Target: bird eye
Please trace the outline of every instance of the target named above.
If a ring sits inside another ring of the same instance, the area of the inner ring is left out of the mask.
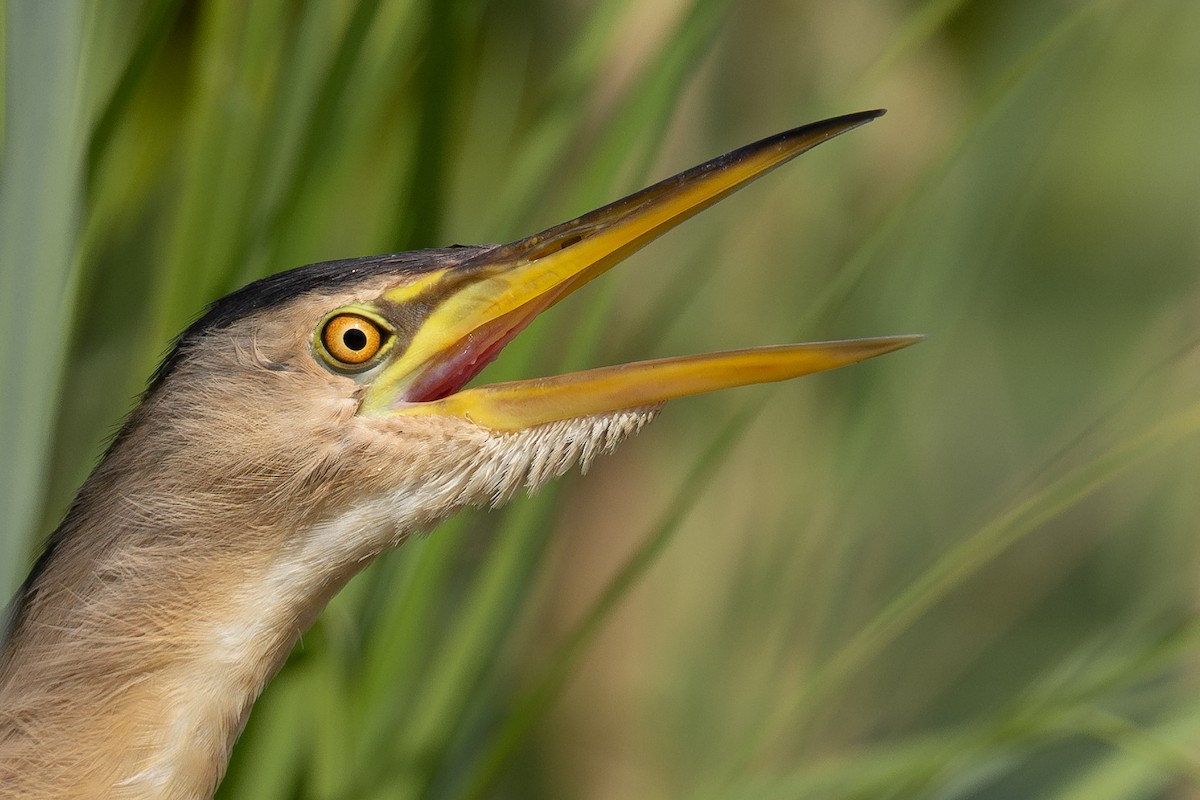
[[[357,367],[369,362],[379,353],[385,338],[385,333],[377,323],[363,316],[343,312],[334,316],[327,320],[321,332],[320,339],[321,344],[336,366]]]

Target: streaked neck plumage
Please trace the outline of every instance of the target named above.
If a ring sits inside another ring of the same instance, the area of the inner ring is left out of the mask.
[[[328,599],[376,555],[469,504],[502,503],[522,487],[534,488],[580,461],[585,464],[649,422],[655,411],[641,410],[560,423],[503,435],[457,420],[434,420],[418,430],[384,430],[394,423],[357,417],[351,408],[321,410],[339,428],[337,437],[311,439],[291,453],[266,447],[281,431],[241,431],[239,452],[208,453],[198,429],[219,438],[220,403],[189,409],[159,407],[173,400],[169,391],[143,404],[82,490],[44,558],[17,600],[10,639],[0,657],[0,797],[56,797],[203,798],[211,795],[224,772],[230,751],[259,693]],[[373,452],[372,441],[381,436],[406,435],[408,458],[397,464],[393,447]]]

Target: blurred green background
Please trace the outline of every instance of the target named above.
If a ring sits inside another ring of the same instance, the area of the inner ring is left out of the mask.
[[[573,216],[745,142],[825,116],[883,106],[889,115],[809,154],[682,227],[537,323],[485,375],[486,381],[649,357],[788,341],[923,331],[922,346],[825,376],[673,403],[653,427],[593,468],[498,512],[465,514],[376,563],[335,600],[256,707],[219,796],[226,798],[1200,798],[1200,349],[1200,5],[1193,0],[932,2],[331,0],[46,2],[3,1],[0,223],[0,591],[10,595],[175,333],[209,301],[255,277],[312,261],[460,242],[509,240]]]

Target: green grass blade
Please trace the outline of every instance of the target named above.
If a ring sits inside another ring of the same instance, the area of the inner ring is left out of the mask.
[[[5,5],[4,149],[0,159],[0,297],[5,298],[0,310],[0,375],[4,375],[4,390],[0,394],[0,451],[5,454],[0,472],[0,594],[10,597],[27,568],[47,475],[56,398],[67,359],[74,286],[75,254],[82,198],[83,137],[79,130],[81,111],[80,71],[86,9],[80,4],[13,0]]]

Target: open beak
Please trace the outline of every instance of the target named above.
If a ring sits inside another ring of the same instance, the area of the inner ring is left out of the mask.
[[[393,359],[365,394],[363,411],[396,415],[433,414],[463,417],[496,430],[511,431],[560,420],[658,404],[672,398],[754,383],[783,380],[854,363],[913,344],[923,337],[906,336],[775,346],[632,363],[557,376],[461,389],[534,317],[669,229],[783,163],[825,141],[883,115],[879,109],[843,116],[787,131],[726,154],[609,205],[525,239],[484,252],[456,266],[432,273],[383,295],[387,303],[417,305],[429,311],[405,350]]]

